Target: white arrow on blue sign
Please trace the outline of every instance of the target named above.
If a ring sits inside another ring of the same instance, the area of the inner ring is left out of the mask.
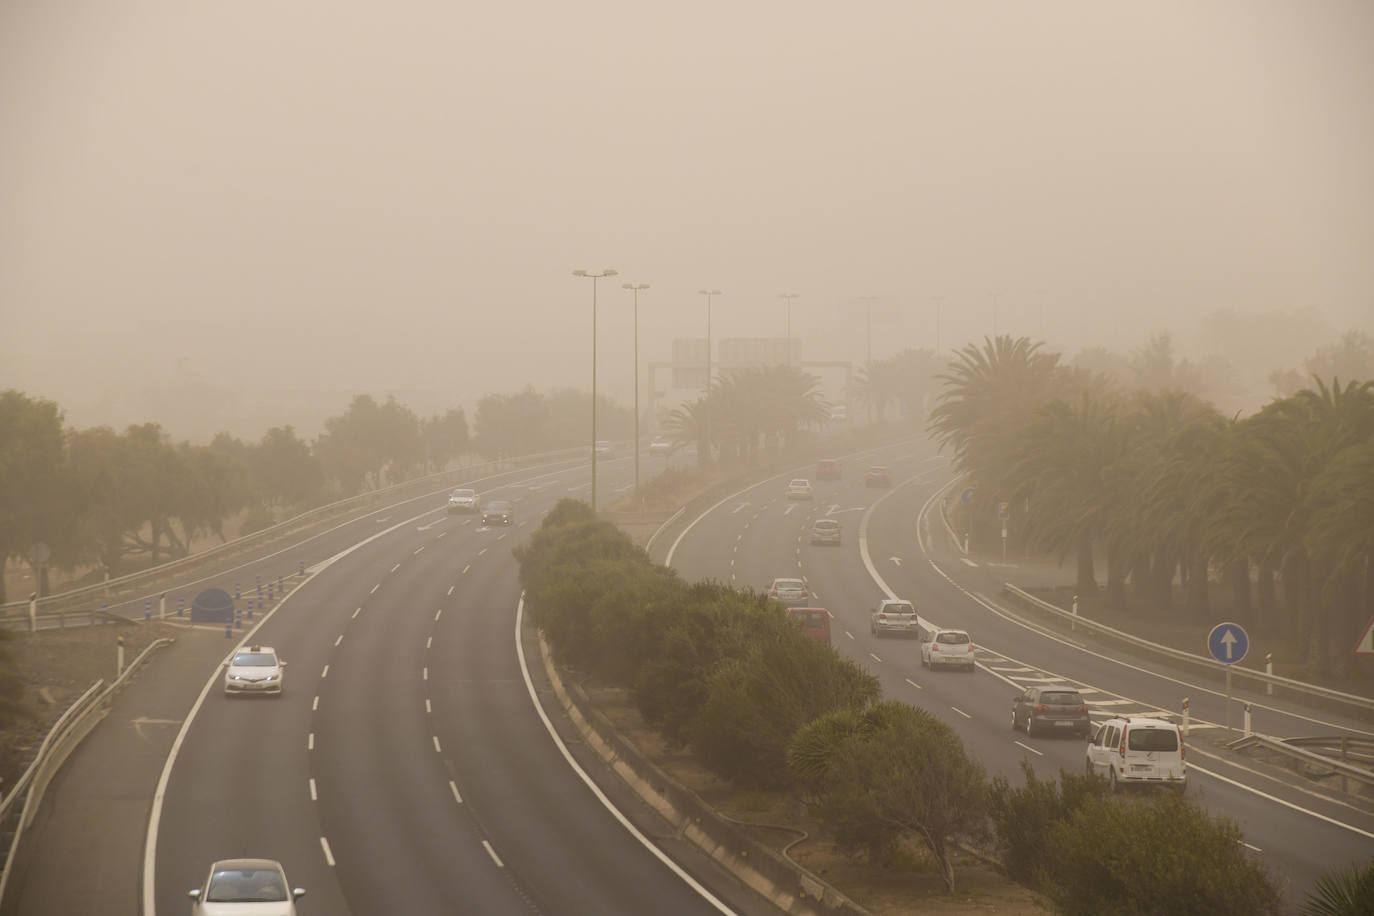
[[[1248,652],[1248,635],[1240,625],[1228,621],[1217,625],[1210,631],[1207,642],[1209,651],[1213,658],[1225,664],[1233,664],[1242,660]]]

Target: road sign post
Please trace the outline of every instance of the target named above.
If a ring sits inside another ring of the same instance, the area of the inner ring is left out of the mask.
[[[1243,659],[1248,651],[1248,635],[1241,625],[1230,622],[1224,622],[1214,627],[1209,634],[1207,641],[1208,649],[1213,658],[1226,666],[1226,695],[1225,718],[1228,739],[1231,735],[1230,710],[1232,694],[1231,683],[1231,666]]]

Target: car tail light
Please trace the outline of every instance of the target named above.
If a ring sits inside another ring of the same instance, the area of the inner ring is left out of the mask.
[[[1042,713],[1048,712],[1048,707],[1044,704],[1038,704],[1035,708],[1035,712]]]
[[[1126,751],[1128,727],[1123,727],[1120,737],[1120,742],[1118,750],[1120,757],[1124,759]]]
[[[1088,712],[1086,705],[1080,705],[1078,708],[1078,712],[1086,715]]]
[[[1179,738],[1180,762],[1186,760],[1186,747],[1180,729]]]
[[[939,651],[939,642],[931,642],[931,652]]]

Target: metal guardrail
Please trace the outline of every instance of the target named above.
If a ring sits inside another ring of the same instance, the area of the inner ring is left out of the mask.
[[[153,641],[135,658],[113,682],[106,687],[103,680],[98,680],[70,705],[46,735],[32,763],[0,803],[0,842],[8,841],[3,869],[0,873],[0,901],[4,900],[4,893],[18,847],[24,832],[32,823],[47,787],[68,757],[107,714],[114,697],[154,651],[172,644],[174,639],[164,638]],[[16,811],[21,798],[24,805]]]
[[[1321,767],[1341,777],[1342,792],[1349,793],[1349,780],[1356,780],[1368,786],[1374,786],[1374,771],[1297,746],[1292,742],[1329,741],[1334,739],[1281,739],[1256,733],[1252,733],[1229,743],[1228,747],[1234,751],[1257,746],[1282,754],[1307,765]]]
[[[1017,599],[1054,615],[1074,628],[1078,627],[1125,642],[1133,646],[1224,676],[1228,667],[1235,678],[1283,688],[1290,691],[1331,701],[1368,711],[1374,711],[1374,698],[1359,696],[1236,665],[1228,666],[1209,657],[1198,655],[1148,641],[1134,635],[1071,613],[1040,599],[1009,583],[1004,583],[1003,590]]]
[[[311,509],[264,529],[154,567],[37,599],[38,610],[68,606],[84,598],[134,591],[189,568],[270,542],[301,527],[386,501],[408,491],[423,491],[433,487],[441,489],[469,480],[506,470],[541,464],[551,464],[588,456],[587,447],[574,448],[506,459],[442,471],[350,497]],[[28,614],[30,601],[26,599],[0,604],[0,619]]]

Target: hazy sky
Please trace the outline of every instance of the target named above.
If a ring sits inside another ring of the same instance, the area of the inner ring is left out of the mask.
[[[1374,329],[1374,4],[1363,0],[956,2],[501,3],[207,0],[0,0],[0,385],[58,399],[75,425],[163,419],[175,435],[202,435],[189,421],[129,413],[128,390],[245,392],[246,400],[201,411],[201,418],[255,437],[266,424],[293,422],[292,404],[322,392],[368,391],[472,405],[485,393],[590,383],[591,287],[569,272],[614,267],[623,275],[598,284],[600,388],[627,403],[631,384],[631,300],[621,281],[652,284],[640,299],[640,356],[667,360],[672,337],[705,335],[704,286],[714,287],[713,338],[784,333],[783,292],[798,292],[791,319],[806,358],[864,358],[864,296],[874,296],[873,355],[935,345],[934,298],[942,297],[940,343],[951,348],[995,330],[1042,336],[1070,350],[1094,343],[1127,350],[1166,326],[1195,353],[1198,318],[1220,307],[1248,313],[1315,307],[1331,330]]]

